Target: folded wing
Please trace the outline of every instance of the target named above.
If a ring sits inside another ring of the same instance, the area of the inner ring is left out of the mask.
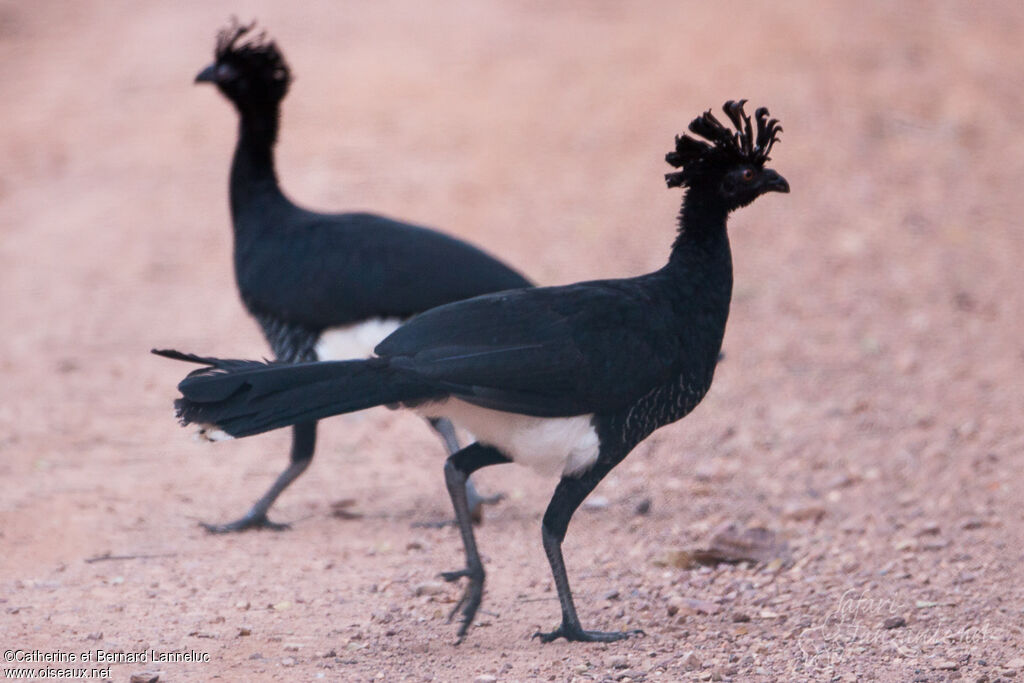
[[[668,328],[652,303],[632,282],[619,280],[576,284],[571,286],[501,292],[443,306],[417,316],[378,345],[376,353],[390,361],[390,365],[428,380],[453,395],[482,407],[543,417],[553,417],[612,412],[625,407],[672,376],[676,368],[672,329]]]

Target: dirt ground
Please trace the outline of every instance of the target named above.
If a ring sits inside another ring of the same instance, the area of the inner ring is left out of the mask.
[[[436,680],[1010,681],[1024,679],[1024,463],[1024,289],[1021,276],[1024,161],[1024,7],[1018,2],[785,3],[596,2],[302,3],[26,2],[0,1],[0,475],[0,643],[6,653],[187,652],[205,661],[112,663],[110,681],[154,671],[161,681]],[[446,618],[459,592],[436,576],[463,563],[457,532],[416,526],[449,516],[440,443],[415,416],[380,411],[323,422],[317,459],[274,509],[294,530],[211,537],[196,522],[237,518],[286,464],[286,432],[214,446],[196,443],[173,420],[170,403],[185,367],[147,355],[154,345],[241,358],[269,353],[237,300],[231,272],[226,176],[237,123],[227,102],[191,79],[211,58],[214,33],[232,13],[261,19],[285,51],[297,78],[285,105],[278,166],[285,189],[302,204],[325,209],[367,209],[438,226],[498,253],[542,284],[637,274],[662,265],[672,238],[680,192],[665,190],[663,155],[694,114],[736,96],[769,106],[786,128],[772,164],[790,180],[793,194],[768,196],[731,219],[736,285],[723,362],[708,398],[690,417],[650,437],[601,486],[570,527],[565,556],[585,627],[643,629],[647,636],[612,645],[540,644],[530,634],[557,625],[558,605],[540,542],[539,520],[555,482],[516,468],[493,468],[481,477],[482,488],[507,494],[477,533],[489,572],[483,612],[462,646]],[[728,522],[770,529],[789,544],[792,564],[689,566],[684,555]]]

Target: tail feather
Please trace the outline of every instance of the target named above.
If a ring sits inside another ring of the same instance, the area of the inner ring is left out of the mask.
[[[443,396],[443,392],[406,372],[391,368],[385,359],[299,363],[229,360],[202,357],[171,350],[153,350],[156,355],[183,361],[199,363],[208,366],[191,372],[178,386],[183,396],[175,401],[176,412],[183,425],[194,423],[213,426],[235,437],[247,436],[286,426],[385,404],[416,401]]]

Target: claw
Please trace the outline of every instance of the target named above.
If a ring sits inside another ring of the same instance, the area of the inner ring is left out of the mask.
[[[469,628],[482,601],[482,595],[484,576],[482,571],[476,571],[467,568],[459,570],[442,572],[439,576],[447,582],[453,582],[465,577],[470,579],[458,601],[448,615],[448,622],[452,621],[457,612],[462,611],[462,617],[458,631],[456,644],[461,643]]]
[[[635,636],[646,635],[644,631],[639,629],[617,632],[588,631],[575,627],[568,627],[563,623],[559,628],[551,632],[535,632],[531,638],[539,638],[542,643],[549,643],[559,638],[564,638],[570,642],[614,642]]]
[[[470,569],[461,569],[463,570],[449,571],[440,573],[439,576],[447,582],[453,582],[461,578],[470,576]]]
[[[213,524],[200,522],[200,526],[204,528],[208,533],[215,534],[222,534],[240,532],[252,529],[261,530],[266,529],[274,531],[284,531],[292,529],[290,523],[281,523],[271,522],[265,515],[245,516],[233,522],[222,524]]]
[[[466,594],[464,591],[463,593],[450,612],[447,618],[447,623],[451,623],[455,615],[463,606],[466,602]],[[460,639],[461,637],[461,628],[460,630]]]

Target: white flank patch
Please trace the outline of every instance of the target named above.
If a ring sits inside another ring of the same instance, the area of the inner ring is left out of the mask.
[[[360,359],[372,356],[374,348],[401,325],[402,321],[396,318],[377,318],[350,325],[329,328],[322,333],[315,348],[317,359],[323,361]]]
[[[599,439],[591,423],[592,414],[563,418],[541,418],[487,409],[456,399],[419,406],[415,411],[426,417],[446,417],[456,425],[470,432],[482,443],[496,447],[518,464],[525,465],[544,475],[578,476],[591,468],[596,461],[599,450]]]

